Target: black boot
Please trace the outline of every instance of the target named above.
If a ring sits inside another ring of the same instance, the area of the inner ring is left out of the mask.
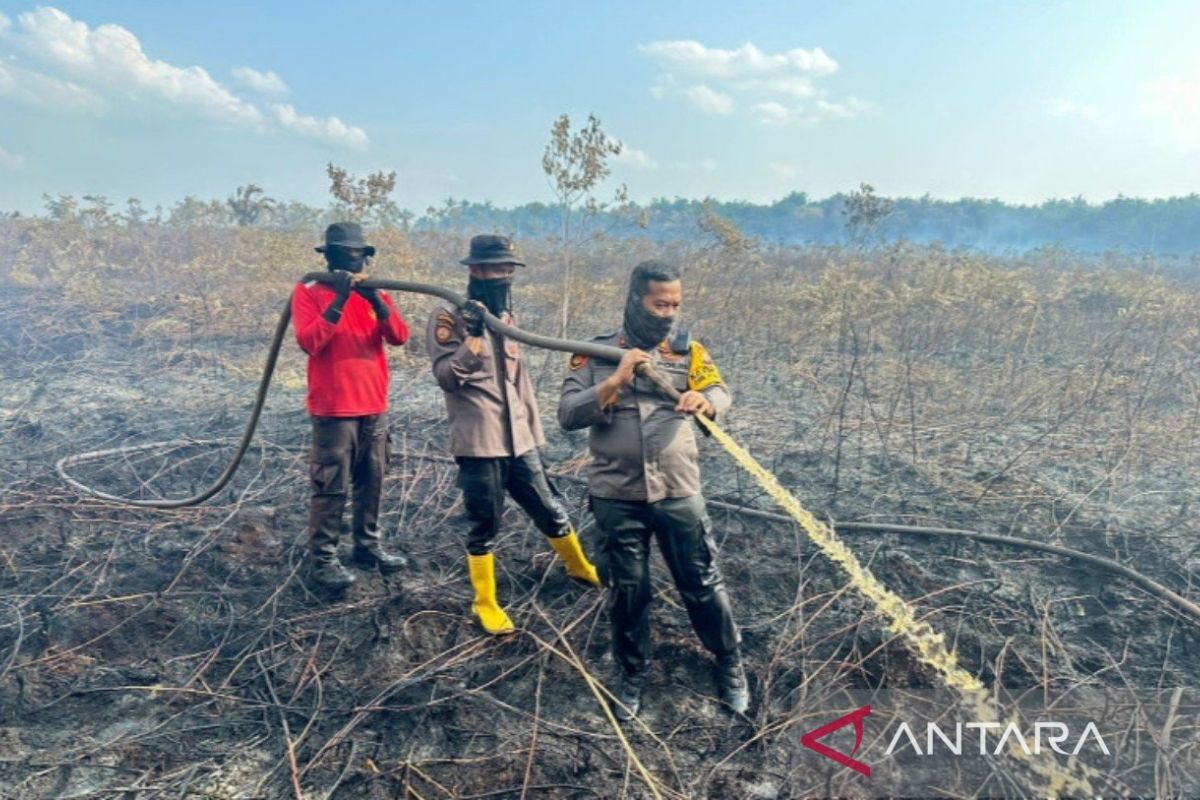
[[[408,566],[408,559],[402,555],[385,551],[378,541],[357,543],[352,552],[352,561],[355,566],[364,569],[378,569],[382,575],[392,575],[402,570]]]
[[[328,591],[339,592],[346,589],[355,583],[355,577],[335,557],[331,559],[322,558],[311,560],[309,573],[311,581],[319,587]]]
[[[750,701],[749,685],[744,666],[739,653],[735,651],[734,653],[718,657],[716,664],[716,674],[720,701],[737,714],[743,714],[748,710]]]
[[[610,701],[610,708],[614,716],[621,722],[629,722],[637,715],[640,709],[640,701],[645,682],[645,675],[629,676],[622,670],[618,670],[618,677],[614,694],[617,701]]]

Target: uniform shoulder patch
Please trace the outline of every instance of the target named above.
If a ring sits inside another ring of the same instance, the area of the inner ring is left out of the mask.
[[[438,312],[436,317],[435,324],[434,338],[438,344],[445,344],[454,338],[454,334],[456,322],[453,316],[448,312],[443,310]]]
[[[588,363],[588,357],[585,355],[576,353],[571,356],[569,363],[570,370],[575,371],[583,368]]]
[[[714,385],[724,385],[723,380],[709,352],[698,342],[692,341],[691,346],[691,351],[688,376],[688,388],[697,392]]]

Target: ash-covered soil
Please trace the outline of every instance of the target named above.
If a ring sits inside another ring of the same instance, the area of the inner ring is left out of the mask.
[[[387,482],[384,525],[388,542],[411,557],[412,569],[393,579],[367,574],[340,600],[312,594],[300,579],[307,500],[301,353],[290,340],[258,439],[230,488],[200,508],[171,512],[134,510],[78,496],[57,480],[52,464],[65,455],[192,437],[197,443],[115,454],[74,468],[72,476],[101,490],[137,497],[190,495],[218,475],[248,410],[265,341],[205,341],[167,349],[118,327],[99,336],[60,330],[22,333],[37,295],[10,295],[4,302],[0,451],[0,796],[16,798],[572,798],[876,796],[895,767],[877,760],[873,783],[801,746],[801,734],[831,719],[847,691],[939,689],[939,683],[795,527],[714,508],[724,571],[744,637],[754,699],[750,716],[735,719],[717,705],[710,667],[660,561],[655,561],[654,664],[641,720],[619,734],[603,712],[590,680],[609,680],[608,628],[603,595],[572,585],[524,516],[511,507],[498,553],[501,597],[521,631],[503,641],[484,636],[471,622],[459,494],[445,452],[441,398],[417,347],[394,357],[391,422],[396,453]],[[1199,560],[1196,429],[1120,443],[1085,404],[1022,414],[1019,401],[989,417],[938,413],[924,419],[876,394],[813,360],[795,371],[732,363],[732,349],[711,343],[741,406],[729,427],[810,509],[832,519],[962,527],[1048,541],[1118,560],[1192,598]],[[1200,686],[1200,620],[1188,617],[1115,575],[1050,555],[956,540],[850,531],[843,535],[861,560],[943,634],[969,672],[1016,695]],[[1200,794],[1195,706],[1171,726],[1130,718],[1126,733],[1162,753],[1132,770],[1092,762],[1115,781],[1097,794],[1148,784],[1176,797]],[[586,438],[557,431],[552,410],[562,359],[554,355],[537,368],[550,443],[546,453],[589,550],[597,544],[579,483]],[[921,794],[975,796],[1028,793],[1033,785],[1021,765],[1000,758],[989,778],[943,773]],[[708,498],[769,510],[761,491],[709,442],[704,465]],[[1160,457],[1175,436],[1181,452]],[[878,436],[885,423],[905,433]]]

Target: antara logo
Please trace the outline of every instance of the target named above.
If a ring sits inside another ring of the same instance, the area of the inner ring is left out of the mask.
[[[931,722],[926,725],[926,749],[922,750],[919,741],[907,723],[902,721],[895,732],[885,754],[890,755],[905,745],[900,738],[905,735],[913,752],[919,756],[935,755],[936,744],[935,737],[941,740],[943,750],[953,755],[964,754],[963,729],[979,730],[979,755],[1000,755],[1006,748],[1013,749],[1018,748],[1027,756],[1048,752],[1043,745],[1043,734],[1050,750],[1063,755],[1076,756],[1084,749],[1085,742],[1090,738],[1094,739],[1099,751],[1106,755],[1112,754],[1094,723],[1088,722],[1071,751],[1063,749],[1058,745],[1069,742],[1070,728],[1065,723],[1037,721],[1034,725],[1032,749],[1027,737],[1015,723],[1010,722],[1005,725],[998,722],[971,722],[955,724],[953,739],[936,724]],[[989,748],[987,730],[1002,731],[994,749]]]
[[[1015,723],[980,722],[957,723],[952,737],[934,722],[926,725],[926,745],[924,750],[907,722],[901,722],[896,729],[884,754],[889,756],[908,747],[918,756],[933,756],[938,749],[954,757],[970,753],[963,740],[963,730],[978,731],[978,755],[999,755],[1007,749],[1020,749],[1026,755],[1038,755],[1047,751],[1076,757],[1092,739],[1097,750],[1106,755],[1111,755],[1109,748],[1094,723],[1088,722],[1070,751],[1059,746],[1070,742],[1070,730],[1065,723],[1036,721],[1031,734],[1024,734]],[[825,757],[868,777],[872,772],[870,766],[854,758],[861,746],[865,735],[864,719],[871,714],[871,705],[865,705],[801,736],[801,744]],[[848,725],[854,725],[855,743],[849,755],[833,749],[819,740]],[[987,733],[990,729],[1000,734],[994,746],[989,746]],[[941,741],[941,747],[936,746],[937,739]]]
[[[864,736],[864,719],[871,714],[871,705],[865,705],[827,724],[808,732],[801,737],[801,744],[823,756],[854,770],[867,777],[871,776],[871,767],[853,758],[861,746]],[[818,741],[829,734],[851,724],[855,727],[855,743],[853,749],[849,755],[837,751]]]

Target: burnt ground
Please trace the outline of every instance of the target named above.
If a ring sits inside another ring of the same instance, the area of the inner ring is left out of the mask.
[[[894,794],[976,796],[1036,793],[1021,766],[1000,757],[980,775],[938,773],[913,786],[896,781],[894,762],[877,758],[871,782],[801,747],[800,734],[840,714],[853,692],[933,692],[940,684],[794,526],[713,509],[725,573],[743,634],[755,701],[749,717],[736,720],[718,707],[709,666],[660,562],[655,561],[654,665],[641,726],[626,728],[624,745],[595,698],[584,673],[606,682],[611,664],[602,594],[569,583],[532,527],[511,507],[498,553],[501,595],[521,632],[499,641],[471,625],[458,491],[445,456],[441,399],[418,351],[394,359],[392,428],[396,453],[386,487],[384,527],[389,542],[408,553],[414,566],[396,580],[366,575],[340,600],[313,595],[299,578],[306,509],[306,435],[299,353],[291,342],[257,442],[230,488],[204,507],[172,512],[141,511],[80,497],[57,480],[52,464],[64,455],[192,437],[202,443],[119,453],[74,468],[73,476],[96,488],[129,496],[181,496],[202,487],[219,472],[250,405],[261,343],[202,341],[176,348],[153,345],[117,327],[98,337],[57,330],[32,337],[20,333],[29,298],[7,297],[0,413],[0,797],[390,798],[647,797],[784,798]],[[777,409],[773,383],[730,375],[743,410],[730,427],[814,511],[837,518],[957,526],[1052,541],[1119,560],[1197,600],[1196,458],[1140,461],[1119,497],[1098,490],[1081,454],[1107,445],[1018,418],[1000,426],[944,415],[927,429],[971,431],[919,460],[873,448],[846,431],[869,422],[842,414],[835,429],[816,400]],[[1119,578],[1054,556],[975,543],[888,534],[846,533],[857,556],[946,636],[967,670],[1011,693],[1124,692],[1200,685],[1200,620],[1188,618]],[[1188,701],[1169,724],[1149,712],[1117,724],[1145,753],[1136,767],[1091,761],[1115,782],[1096,793],[1200,794],[1195,703]],[[709,499],[771,508],[724,453],[704,445]],[[558,432],[552,420],[555,365],[543,390],[551,466],[566,479],[580,472],[586,439]],[[597,544],[578,483],[561,480],[588,550]],[[1053,456],[1004,472],[980,466],[1006,462],[1034,440]],[[836,396],[838,385],[806,376],[813,397]],[[629,752],[654,776],[648,783]]]

